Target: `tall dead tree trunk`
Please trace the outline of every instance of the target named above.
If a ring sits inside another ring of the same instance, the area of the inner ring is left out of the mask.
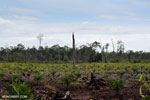
[[[115,46],[113,40],[114,39],[111,39],[113,51],[112,52],[112,56],[114,60],[115,58]]]
[[[102,62],[105,60],[104,47],[100,38],[101,48],[100,47],[101,50]]]
[[[113,39],[111,39],[113,50],[113,54],[115,52],[115,48],[114,44]]]
[[[75,42],[74,33],[72,34],[73,46],[73,69],[75,69],[76,68],[75,63]]]

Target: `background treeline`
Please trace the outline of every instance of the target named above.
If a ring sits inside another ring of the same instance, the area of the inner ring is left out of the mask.
[[[115,49],[114,44],[113,47],[109,47],[109,44],[107,43],[103,45],[99,42],[95,41],[95,42],[86,45],[82,45],[78,47],[76,47],[75,55],[76,61],[77,63],[94,62],[131,62],[135,63],[146,62],[150,62],[150,52],[137,51],[135,52],[131,50],[124,52],[125,48],[123,43],[122,41],[118,41],[117,43],[116,50]],[[72,62],[73,50],[71,47],[65,46],[62,47],[58,45],[54,45],[50,47],[46,46],[44,47],[40,46],[39,48],[34,47],[30,48],[25,48],[25,46],[21,44],[16,45],[18,46],[12,46],[3,48],[2,46],[0,49],[0,62],[30,62],[49,63],[67,63]],[[109,48],[113,48],[113,51],[109,51],[108,47]]]

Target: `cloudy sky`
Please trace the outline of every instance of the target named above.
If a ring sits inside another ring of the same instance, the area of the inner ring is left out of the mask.
[[[71,33],[75,31],[76,45],[78,46],[82,44],[90,43],[95,41],[99,41],[101,40],[103,44],[107,43],[111,43],[112,38],[116,44],[117,40],[123,40],[127,51],[130,49],[135,50],[143,50],[150,51],[150,9],[150,0],[0,0],[0,46],[13,46],[19,43],[23,43],[26,47],[28,46],[32,47],[33,45],[38,46],[39,44],[37,38],[38,34],[44,34],[44,39],[42,42],[43,47],[46,45],[51,46],[55,44],[66,45],[71,46]],[[110,51],[112,48],[110,44]]]

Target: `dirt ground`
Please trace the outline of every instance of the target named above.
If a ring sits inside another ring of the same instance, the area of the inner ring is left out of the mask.
[[[140,84],[136,82],[131,82],[129,83],[128,83],[126,87],[125,87],[117,93],[108,86],[89,86],[86,84],[78,84],[72,85],[69,87],[70,95],[71,99],[67,99],[69,100],[142,100],[142,99],[139,94],[139,90]],[[35,90],[34,93],[34,97],[45,97],[42,99],[47,100],[66,100],[66,99],[62,99],[67,91],[67,87],[64,85],[62,84],[52,83],[47,86],[53,87],[55,88],[58,94],[57,97],[56,96],[56,92],[48,92],[49,90],[46,92],[45,85],[43,84],[39,84],[38,86],[34,85],[32,89]],[[150,94],[146,89],[142,91],[144,92],[142,93]],[[55,97],[58,99],[54,99]]]
[[[35,100],[142,100],[142,99],[139,94],[139,91],[140,83],[136,82],[128,82],[124,88],[119,91],[119,93],[111,89],[109,85],[101,86],[100,85],[94,86],[90,85],[86,83],[77,84],[73,84],[68,88],[70,93],[69,92],[70,98],[68,99],[64,99],[65,96],[67,91],[68,91],[66,86],[64,84],[60,83],[50,82],[51,83],[39,82],[40,83],[34,82],[27,82],[28,86],[32,89],[33,93],[33,97],[37,99]],[[0,85],[1,90],[0,93],[1,96],[5,94],[6,94],[5,88],[4,87],[9,84],[12,84],[8,82],[1,82]],[[143,93],[150,94],[145,88],[143,91]],[[2,100],[1,98],[0,100]]]

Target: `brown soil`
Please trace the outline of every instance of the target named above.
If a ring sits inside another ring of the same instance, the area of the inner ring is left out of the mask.
[[[91,100],[89,99],[98,100],[142,100],[139,94],[139,90],[140,84],[136,82],[129,82],[126,87],[119,91],[119,94],[116,93],[116,91],[112,90],[108,85],[104,86],[89,86],[86,84],[81,84],[71,85],[69,88],[69,92],[70,90],[71,95],[70,95],[73,100]],[[34,94],[35,98],[36,96],[37,98],[39,94],[40,95],[39,97],[44,97],[43,99],[48,100],[54,100],[48,98],[53,98],[57,95],[55,94],[57,93],[51,92],[48,90],[50,92],[40,92],[41,90],[46,91],[45,87],[44,89],[44,84],[42,85],[39,84],[39,86],[33,86],[33,90],[35,90]],[[67,91],[67,87],[65,85],[61,84],[51,83],[53,84],[48,84],[51,86],[57,88],[59,98],[63,98],[65,94]],[[148,91],[147,90],[143,90],[144,93],[148,93]],[[38,92],[35,91],[37,91],[36,89],[37,87],[40,91]],[[64,99],[59,99],[62,100],[66,100]]]
[[[69,87],[70,95],[72,99],[73,100],[142,100],[139,94],[139,90],[140,84],[137,82],[128,82],[126,86],[126,87],[119,91],[119,92],[117,95],[116,91],[112,90],[108,85],[104,86],[93,86],[86,84],[88,83],[77,84],[73,84]],[[72,100],[70,99],[63,99],[64,96],[67,91],[67,87],[64,85],[60,83],[52,83],[48,84],[44,82],[39,83],[35,82],[30,82],[28,83],[29,87],[33,90],[33,96],[39,100]],[[0,95],[4,95],[6,93],[4,89],[6,88],[1,88],[1,92]],[[143,93],[150,94],[150,92],[149,92],[145,89],[144,91],[143,89]],[[2,83],[1,82],[0,87],[3,87],[7,84]],[[55,98],[57,99],[54,99]]]

